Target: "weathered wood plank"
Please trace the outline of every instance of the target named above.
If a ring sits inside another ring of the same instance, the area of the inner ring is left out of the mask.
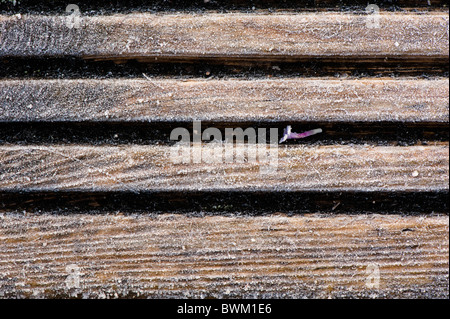
[[[174,79],[132,80],[12,80],[0,81],[0,121],[181,121],[201,120],[206,121],[330,121],[364,122],[387,121],[434,122],[448,122],[449,112],[449,80],[441,78],[431,80],[405,79],[373,79],[345,80],[310,78],[291,79],[219,80],[178,80]]]
[[[236,156],[233,163],[206,163],[212,160],[211,149],[206,146],[195,148],[197,155],[188,154],[191,160],[187,163],[174,164],[172,155],[175,148],[170,146],[0,146],[0,190],[81,190],[85,191],[142,190],[320,190],[398,191],[413,190],[418,191],[449,190],[449,159],[448,146],[377,147],[360,145],[351,146],[291,147],[281,147],[275,149],[274,156],[265,161],[262,157],[239,163]],[[222,143],[216,148],[223,155]]]
[[[333,216],[306,215],[301,217],[285,217],[281,215],[268,217],[213,217],[195,218],[172,215],[77,215],[67,216],[47,215],[0,214],[0,297],[60,297],[75,296],[87,298],[148,297],[247,297],[331,298],[337,297],[448,298],[449,250],[449,216],[426,217],[389,215]],[[375,280],[378,268],[379,281]]]
[[[375,18],[367,15],[335,13],[295,14],[246,14],[240,13],[226,14],[209,13],[205,14],[139,14],[87,17],[82,16],[77,20],[67,16],[0,16],[0,57],[61,56],[72,56],[98,58],[143,58],[152,61],[162,58],[193,59],[206,58],[219,59],[232,58],[240,60],[250,59],[295,61],[312,58],[381,60],[392,58],[421,60],[448,59],[449,53],[449,38],[448,34],[449,18],[447,13],[430,13],[426,14],[404,13],[382,13]]]

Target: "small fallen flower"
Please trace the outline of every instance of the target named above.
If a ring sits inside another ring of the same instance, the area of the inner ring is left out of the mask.
[[[303,138],[323,132],[321,128],[308,131],[301,133],[296,133],[291,131],[291,127],[289,124],[285,129],[282,137],[279,142],[280,144],[284,142],[289,139],[298,139]]]

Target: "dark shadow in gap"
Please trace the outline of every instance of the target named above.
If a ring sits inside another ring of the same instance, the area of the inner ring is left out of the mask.
[[[395,214],[448,214],[448,204],[449,194],[448,190],[436,192],[364,192],[354,191],[350,192],[334,191],[330,192],[312,191],[276,191],[272,192],[246,191],[173,191],[153,192],[149,191],[141,192],[88,192],[66,191],[23,192],[13,191],[0,191],[0,211],[43,213],[49,212],[58,214],[87,213],[95,214],[116,212],[129,213],[176,213],[201,216],[206,215],[216,215],[239,214],[252,216],[279,213],[284,213],[288,215],[310,213],[334,213],[357,214],[364,213]]]

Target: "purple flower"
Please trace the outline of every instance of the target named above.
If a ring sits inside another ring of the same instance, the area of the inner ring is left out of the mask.
[[[283,136],[280,140],[279,143],[282,143],[289,139],[296,139],[303,138],[323,132],[321,128],[308,131],[301,133],[296,133],[291,131],[291,126],[289,125],[285,128]]]

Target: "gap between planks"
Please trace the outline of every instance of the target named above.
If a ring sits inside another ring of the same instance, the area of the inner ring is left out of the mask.
[[[241,12],[245,9],[247,13],[266,13],[292,11],[301,9],[302,13],[306,10],[313,11],[347,10],[350,7],[361,12],[365,12],[367,4],[367,0],[285,0],[281,1],[275,0],[217,0],[213,1],[203,0],[179,1],[168,4],[164,2],[153,1],[149,3],[141,0],[130,2],[129,1],[117,0],[112,4],[108,1],[101,0],[94,3],[84,0],[79,0],[78,3],[82,14],[92,15],[143,11],[164,12],[179,10],[182,12],[191,11],[217,10],[231,12]],[[448,2],[444,0],[396,0],[394,1],[382,1],[378,4],[381,10],[391,11],[400,9],[403,10],[423,10],[426,12],[432,10],[448,10]],[[21,0],[20,5],[14,5],[8,2],[4,4],[4,8],[9,8],[9,12],[14,13],[34,13],[61,14],[61,10],[65,8],[66,2],[61,0],[43,1],[38,4],[32,1]]]

